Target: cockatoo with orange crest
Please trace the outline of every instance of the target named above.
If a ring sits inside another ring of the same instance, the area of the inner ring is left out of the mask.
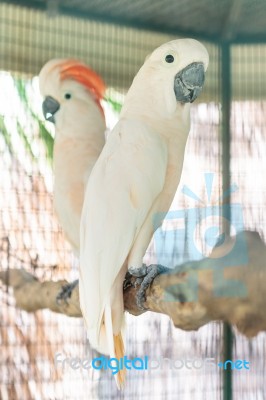
[[[181,176],[185,147],[190,127],[190,105],[201,92],[208,63],[208,52],[202,44],[192,39],[182,39],[169,42],[159,47],[148,57],[136,76],[127,94],[118,122],[112,131],[104,148],[95,165],[87,185],[81,220],[80,277],[79,287],[81,308],[85,321],[91,345],[99,351],[112,357],[121,358],[124,354],[123,323],[124,317],[123,294],[123,281],[127,270],[137,276],[146,275],[138,295],[138,303],[143,307],[144,294],[146,288],[159,271],[154,267],[143,268],[143,258],[153,234],[168,211],[177,189]],[[124,369],[116,375],[117,382],[120,387],[124,380]]]
[[[54,59],[47,62],[40,71],[39,80],[40,92],[44,98],[43,111],[45,118],[55,124],[54,156],[53,160],[54,168],[54,197],[55,209],[66,237],[78,255],[80,244],[80,221],[86,185],[93,167],[101,152],[105,142],[105,131],[106,127],[104,113],[101,103],[105,92],[105,85],[99,75],[87,66],[79,61],[71,59]]]

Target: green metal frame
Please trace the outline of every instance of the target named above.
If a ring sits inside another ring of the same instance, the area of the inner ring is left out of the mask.
[[[230,127],[231,113],[231,45],[225,42],[221,47],[221,92],[222,120],[222,130],[221,134],[222,150],[222,176],[223,192],[229,188],[231,183],[230,174],[231,148],[230,150],[231,139]],[[223,327],[223,361],[232,360],[233,331],[230,325],[224,322]],[[232,381],[232,369],[225,369],[223,372],[223,400],[233,400]],[[229,222],[231,218],[230,206],[227,210],[226,218]],[[228,226],[224,226],[225,233],[229,234]],[[228,203],[231,204],[230,195],[229,194]]]

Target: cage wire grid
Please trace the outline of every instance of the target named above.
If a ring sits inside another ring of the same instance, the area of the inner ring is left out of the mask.
[[[195,400],[223,399],[223,382],[220,370],[182,369],[165,368],[161,370],[137,371],[128,374],[126,387],[123,392],[118,392],[110,371],[99,372],[65,369],[55,366],[54,357],[59,352],[66,356],[94,358],[97,353],[90,349],[82,320],[54,314],[44,310],[31,315],[16,308],[10,288],[1,286],[0,355],[0,398],[4,400],[59,399],[172,399]],[[17,116],[7,108],[0,113],[1,120],[12,128],[8,139],[4,137],[4,124],[0,125],[0,183],[1,269],[23,267],[41,279],[74,279],[78,274],[78,263],[63,235],[53,211],[52,190],[52,171],[43,142],[39,135],[39,126],[26,111],[22,124],[34,146],[38,160],[32,161],[18,133]],[[86,62],[102,75],[108,86],[121,93],[126,92],[135,74],[148,53],[162,43],[175,38],[171,35],[150,32],[58,15],[51,18],[43,12],[0,3],[0,68],[8,79],[19,78],[28,86],[32,86],[31,79],[48,59],[56,57],[76,57]],[[264,236],[265,219],[263,209],[266,193],[266,183],[264,179],[265,141],[265,75],[266,45],[238,46],[231,46],[232,88],[231,127],[231,182],[235,182],[239,189],[232,194],[231,202],[241,203],[245,227],[258,230]],[[219,46],[205,42],[211,59],[203,94],[191,112],[192,125],[187,146],[181,183],[171,210],[184,210],[185,224],[192,223],[188,210],[195,208],[204,221],[204,207],[199,207],[194,200],[184,195],[180,189],[185,184],[207,203],[204,175],[208,171],[214,175],[211,205],[222,195],[221,146],[221,52]],[[213,357],[220,362],[222,357],[222,326],[217,323],[208,324],[197,332],[184,332],[175,328],[167,317],[147,313],[137,318],[127,315],[128,332],[127,337],[128,357],[148,355],[152,358],[169,358],[173,360],[188,357]],[[236,371],[233,375],[233,394],[235,399],[260,400],[265,399],[265,334],[249,341],[234,331],[233,358],[248,359],[252,364],[252,371]],[[169,266],[191,257],[185,233],[178,236],[178,249],[183,246],[182,257],[174,246],[169,254],[165,245],[160,255]],[[158,257],[154,250],[156,243],[152,242],[144,259],[151,262]],[[196,237],[204,252],[208,250],[202,241],[200,225],[196,229]],[[162,229],[160,233],[166,242],[168,231]],[[3,95],[8,99],[8,92]]]

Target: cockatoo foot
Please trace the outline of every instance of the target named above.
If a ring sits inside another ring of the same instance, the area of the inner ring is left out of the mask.
[[[131,274],[128,272],[127,272],[124,279],[123,284],[123,290],[124,292],[127,288],[135,286],[132,282],[131,280],[132,276],[132,274]]]
[[[147,308],[145,308],[144,304],[146,300],[146,291],[153,281],[157,275],[164,273],[169,272],[169,269],[161,265],[152,264],[148,266],[144,264],[140,268],[136,268],[130,267],[128,270],[130,274],[138,278],[135,283],[136,287],[140,283],[140,287],[136,295],[136,301],[137,305],[140,310],[147,310]]]
[[[67,303],[68,299],[71,298],[72,293],[74,288],[77,286],[79,281],[77,280],[75,280],[75,281],[62,287],[62,289],[59,294],[58,294],[56,298],[56,301],[59,305],[63,301]]]
[[[147,274],[147,265],[143,264],[142,266],[138,268],[130,267],[128,269],[128,273],[133,276],[137,278],[135,281],[134,287],[136,287],[142,283],[143,279]]]

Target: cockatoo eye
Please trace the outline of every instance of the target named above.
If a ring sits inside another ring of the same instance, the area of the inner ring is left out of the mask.
[[[175,60],[174,56],[171,54],[167,54],[165,57],[165,61],[168,63],[173,63]]]
[[[65,99],[70,99],[72,97],[70,93],[67,93],[64,95]]]

